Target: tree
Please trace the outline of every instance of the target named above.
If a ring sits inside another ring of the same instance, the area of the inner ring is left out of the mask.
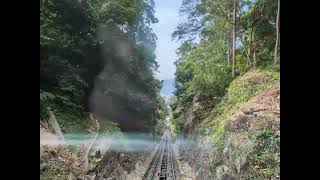
[[[277,16],[276,21],[276,40],[274,52],[274,62],[276,63],[278,48],[278,44],[280,44],[280,38],[279,40],[280,35],[279,28],[280,30],[279,24],[280,26],[279,22],[280,24],[280,0],[278,0]]]
[[[196,102],[201,104],[203,108],[196,110],[196,118],[200,119],[204,119],[208,113],[221,99],[224,95],[229,84],[238,74],[242,74],[254,67],[269,66],[273,61],[273,55],[276,51],[274,42],[278,41],[273,27],[280,22],[275,22],[277,14],[277,0],[259,0],[255,1],[251,0],[247,1],[243,0],[220,0],[208,1],[186,0],[182,5],[183,12],[190,16],[196,13],[198,21],[187,22],[178,25],[177,30],[173,33],[173,37],[178,37],[182,42],[177,52],[178,57],[175,63],[176,67],[175,90],[175,99],[171,104],[171,117],[178,129],[182,127],[188,109]],[[191,40],[195,38],[196,34],[199,34],[200,42],[196,44]],[[195,29],[189,27],[202,27]]]
[[[58,1],[49,0],[40,2],[40,72],[41,82],[40,91],[41,117],[47,118],[45,108],[49,106],[61,116],[57,118],[69,122],[73,122],[77,119],[84,123],[86,114],[91,111],[101,118],[121,122],[120,127],[127,130],[133,130],[127,125],[136,124],[144,130],[152,129],[152,124],[148,127],[143,126],[153,118],[153,113],[158,113],[162,107],[158,108],[160,101],[160,95],[161,82],[155,78],[154,73],[158,67],[154,54],[156,37],[151,28],[151,24],[157,23],[154,13],[154,0],[139,0],[135,1],[125,0],[56,0]]]
[[[232,77],[235,77],[236,63],[235,59],[236,53],[235,55],[236,49],[236,19],[237,11],[236,13],[237,7],[236,1],[235,3],[234,1],[233,8],[233,14],[232,31]]]
[[[181,16],[187,16],[188,21],[181,23],[177,26],[177,28],[172,34],[172,39],[178,38],[176,39],[181,40],[186,40],[191,41],[189,40],[194,40],[195,36],[200,32],[203,27],[205,22],[201,20],[202,17],[204,12],[204,8],[201,5],[201,0],[183,0],[179,11]]]

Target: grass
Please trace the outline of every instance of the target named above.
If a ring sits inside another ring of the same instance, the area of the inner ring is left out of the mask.
[[[212,159],[210,163],[210,169],[215,173],[215,168],[223,163],[222,155],[224,148],[228,145],[228,140],[225,136],[224,127],[224,121],[232,115],[237,108],[241,107],[242,104],[247,102],[252,98],[260,93],[264,90],[279,82],[280,78],[280,74],[277,68],[273,67],[268,67],[266,68],[252,69],[243,75],[238,77],[232,81],[227,90],[227,92],[220,102],[212,110],[210,115],[199,124],[196,127],[196,132],[200,134],[207,131],[208,129],[212,129],[209,134],[214,145],[211,151],[212,155]],[[243,136],[250,138],[257,138],[257,144],[254,148],[254,152],[248,155],[250,165],[246,169],[241,171],[243,179],[268,179],[268,177],[275,177],[279,174],[278,172],[280,160],[278,156],[280,152],[277,144],[280,139],[271,132],[265,130],[258,133],[256,131],[248,137],[245,133]],[[253,164],[258,164],[260,168],[259,169],[255,169]],[[240,148],[238,151],[242,151]]]
[[[280,80],[280,74],[275,69],[271,68],[267,68],[263,69],[254,69],[249,71],[245,74],[236,78],[230,85],[227,90],[226,95],[222,99],[220,103],[212,110],[210,115],[198,127],[202,129],[205,129],[209,127],[213,127],[217,124],[221,123],[225,119],[233,114],[236,108],[242,105],[241,104],[246,102],[253,97]]]
[[[280,177],[280,136],[273,131],[269,129],[263,129],[257,133],[256,138],[256,145],[253,150],[249,155],[247,159],[246,165],[241,169],[241,178],[246,179],[268,179],[278,177]]]
[[[214,171],[214,168],[220,165],[221,165],[222,161],[222,154],[223,150],[225,147],[227,142],[224,139],[224,128],[223,123],[221,123],[216,125],[215,130],[211,135],[213,144],[214,144],[212,148],[213,156],[212,160],[210,163],[210,169]]]

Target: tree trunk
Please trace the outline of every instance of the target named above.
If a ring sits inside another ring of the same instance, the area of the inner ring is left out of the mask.
[[[247,66],[251,65],[249,66],[251,66],[252,62],[251,61],[250,54],[249,50],[250,52],[249,47],[248,49],[242,37],[240,36],[242,35],[239,35],[241,43],[243,44],[246,56],[247,56]]]
[[[279,18],[280,14],[280,0],[278,0],[278,7],[277,12],[276,27],[276,40],[274,54],[274,63],[278,62],[277,61],[277,55],[278,49],[279,37],[280,33],[279,32],[279,24],[280,16]]]
[[[250,59],[251,61],[252,53],[252,47],[253,35],[254,27],[251,28],[249,43],[248,52]],[[253,63],[252,62],[252,61],[249,62],[252,64],[250,64],[252,68]]]
[[[153,143],[155,143],[155,112],[153,112],[153,124],[152,122],[153,130]]]
[[[235,57],[236,41],[236,28],[235,30],[236,26],[236,2],[234,2],[233,12],[233,16],[232,31],[232,42],[233,40],[232,47],[232,77],[235,77],[235,70],[236,66]]]
[[[84,155],[81,161],[83,163],[83,167],[85,171],[87,171],[89,166],[89,153],[99,134],[99,132],[100,126],[98,121],[95,116],[91,113],[89,113],[90,128],[91,133],[93,137],[92,138],[90,142],[90,143],[85,151]]]
[[[253,52],[253,65],[255,68],[257,63],[256,56],[256,52]]]
[[[228,23],[228,27],[229,25],[228,29],[229,29],[227,33],[227,37],[228,49],[228,62],[231,66],[232,62],[231,56],[232,50],[231,50],[232,48],[232,27],[231,23]],[[230,11],[229,15],[228,19],[229,17],[229,22],[231,21],[232,17],[232,12]]]
[[[228,64],[232,64],[231,55],[231,47],[232,45],[230,39],[230,34],[231,34],[229,30],[227,33],[227,49],[228,47],[227,54]]]
[[[55,116],[50,107],[46,108],[48,109],[49,117],[48,121],[49,125],[53,131],[55,135],[59,138],[64,141],[64,137],[58,122]]]

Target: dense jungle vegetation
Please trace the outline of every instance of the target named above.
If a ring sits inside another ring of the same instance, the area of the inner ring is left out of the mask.
[[[54,112],[63,132],[81,132],[87,127],[87,114],[91,112],[101,119],[117,122],[123,131],[149,131],[159,124],[167,112],[164,100],[160,97],[161,82],[154,77],[158,67],[155,57],[156,37],[150,26],[158,21],[154,16],[154,4],[153,0],[71,0],[40,0],[40,122],[48,118],[48,106]]]

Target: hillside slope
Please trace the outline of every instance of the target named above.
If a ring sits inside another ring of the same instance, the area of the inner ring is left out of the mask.
[[[278,71],[270,68],[268,69],[253,69],[235,79],[228,88],[227,92],[218,105],[213,108],[209,116],[197,123],[193,124],[193,131],[187,137],[180,145],[180,152],[192,167],[198,179],[275,179],[280,178],[280,82],[280,75]],[[185,126],[190,126],[190,124],[185,123]],[[192,107],[196,106],[193,103]]]

